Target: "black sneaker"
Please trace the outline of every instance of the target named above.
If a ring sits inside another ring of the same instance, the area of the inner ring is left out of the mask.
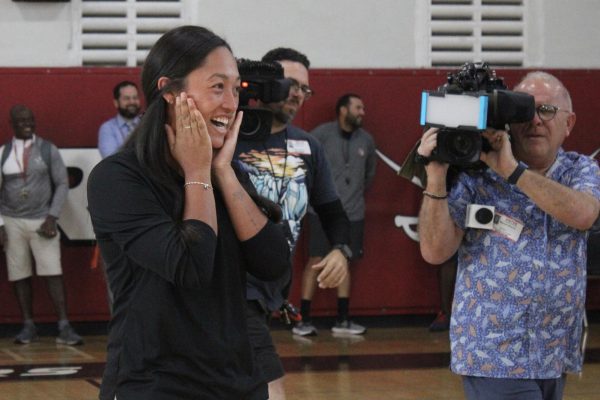
[[[28,344],[38,339],[36,326],[32,324],[24,324],[23,328],[19,334],[14,338],[14,343],[19,344]]]
[[[433,321],[429,327],[429,331],[434,332],[440,332],[449,330],[450,323],[450,319],[447,314],[446,314],[442,311],[440,311],[437,315],[434,321]]]

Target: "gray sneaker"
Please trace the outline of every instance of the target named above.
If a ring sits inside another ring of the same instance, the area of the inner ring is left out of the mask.
[[[81,336],[78,335],[70,325],[66,325],[59,333],[58,337],[56,339],[56,344],[74,345],[78,345],[83,344],[83,340]]]
[[[333,333],[340,334],[345,334],[360,335],[366,333],[366,328],[363,326],[348,320],[336,323],[336,325],[331,329]]]
[[[28,344],[38,339],[36,326],[32,324],[24,324],[23,328],[19,334],[14,338],[14,343],[19,344]]]
[[[292,330],[292,333],[296,335],[303,336],[312,336],[317,335],[317,330],[314,325],[313,325],[309,322],[300,322],[296,324]]]

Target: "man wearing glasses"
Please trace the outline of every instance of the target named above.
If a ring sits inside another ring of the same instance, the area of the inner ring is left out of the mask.
[[[346,278],[348,264],[349,222],[337,193],[325,154],[318,140],[299,128],[290,124],[305,101],[314,93],[309,84],[309,61],[304,54],[289,48],[277,48],[270,51],[262,58],[262,62],[277,62],[282,65],[285,77],[292,81],[287,100],[280,102],[259,105],[270,109],[274,113],[270,136],[264,141],[239,141],[236,148],[236,161],[241,169],[247,172],[258,193],[280,204],[283,214],[283,224],[292,253],[300,234],[301,222],[310,203],[320,217],[325,231],[334,248],[324,257],[324,262],[319,265],[318,281],[321,288],[335,288]],[[272,312],[280,309],[284,303],[291,280],[292,270],[290,261],[290,267],[287,275],[275,282],[265,282],[247,275],[247,314],[249,338],[257,361],[269,385],[269,400],[285,399],[283,383],[284,371],[269,331],[269,319]]]
[[[450,192],[446,194],[446,173],[448,165],[433,161],[426,164],[427,184],[419,217],[419,228],[421,252],[426,261],[434,264],[443,262],[459,250],[458,271],[450,329],[452,370],[463,377],[463,385],[467,399],[561,399],[566,379],[564,374],[580,372],[582,365],[581,343],[586,283],[586,247],[587,231],[598,217],[600,208],[600,170],[591,158],[561,149],[563,142],[570,134],[576,121],[568,91],[556,77],[543,72],[531,72],[514,89],[535,97],[536,113],[532,122],[511,125],[510,135],[504,131],[486,131],[484,135],[493,149],[480,157],[489,169],[461,173]],[[466,226],[467,207],[471,204],[495,206],[494,229],[473,229]],[[417,153],[427,158],[436,145],[437,129],[429,129],[424,134]]]

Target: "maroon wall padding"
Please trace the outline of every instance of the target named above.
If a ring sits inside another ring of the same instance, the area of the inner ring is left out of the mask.
[[[439,306],[439,299],[436,267],[426,264],[420,256],[418,245],[394,224],[394,216],[417,216],[421,196],[420,189],[398,175],[380,160],[375,180],[367,195],[367,207],[364,258],[352,266],[352,281],[351,312],[355,315],[379,315],[435,312]],[[51,140],[60,147],[96,147],[98,125],[115,114],[112,102],[112,88],[119,81],[125,79],[139,82],[139,68],[47,68],[0,69],[0,143],[13,136],[8,121],[8,111],[12,105],[20,103],[27,105],[35,112],[38,134]],[[311,85],[316,92],[296,118],[295,123],[308,130],[335,117],[335,103],[338,97],[347,92],[354,92],[362,97],[366,106],[365,128],[374,136],[378,149],[398,164],[402,162],[421,134],[419,119],[421,91],[434,89],[446,81],[446,70],[311,70]],[[72,320],[95,320],[108,318],[105,285],[101,269],[90,269],[93,247],[86,245],[64,245],[62,250],[69,311]],[[599,146],[597,120],[600,110],[596,88],[600,87],[600,70],[552,70],[571,91],[577,118],[575,129],[565,143],[565,148],[589,154]],[[18,322],[20,314],[10,286],[7,281],[4,259],[0,256],[0,322]],[[55,320],[54,312],[43,283],[35,279],[35,313],[38,320]],[[306,239],[302,237],[295,257],[294,280],[290,297],[293,302],[299,303],[301,274],[306,258]],[[335,315],[335,290],[319,291],[315,296],[313,309],[315,315]],[[588,290],[588,309],[600,309],[600,281],[593,281]],[[524,70],[496,70],[509,86],[513,86]]]

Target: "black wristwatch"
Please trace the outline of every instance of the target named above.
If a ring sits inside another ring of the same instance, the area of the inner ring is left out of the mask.
[[[351,259],[353,254],[352,251],[348,245],[344,244],[337,244],[332,247],[334,249],[339,249],[348,261]]]
[[[427,165],[430,161],[430,159],[429,158],[422,155],[417,152],[415,152],[414,157],[414,162],[417,164],[423,165]]]

